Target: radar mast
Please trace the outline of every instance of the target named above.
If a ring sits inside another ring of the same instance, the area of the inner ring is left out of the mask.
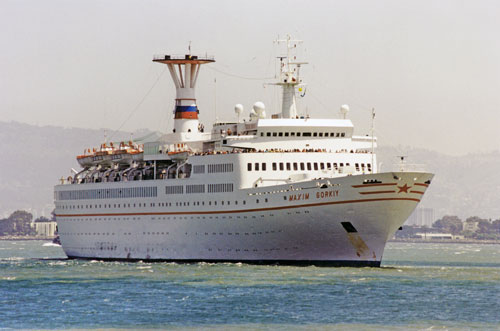
[[[300,68],[302,64],[307,64],[307,62],[300,62],[296,61],[296,56],[292,55],[292,51],[298,47],[296,46],[304,41],[292,39],[290,35],[287,35],[286,39],[279,39],[275,41],[277,44],[286,43],[287,51],[287,55],[278,57],[280,60],[280,73],[279,82],[274,84],[281,86],[283,90],[282,101],[282,109],[281,118],[297,118],[296,92],[297,86],[300,92],[304,86],[300,78]]]

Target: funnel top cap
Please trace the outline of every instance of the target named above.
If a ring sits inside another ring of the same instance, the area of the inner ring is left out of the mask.
[[[184,64],[188,63],[195,64],[201,64],[215,62],[214,56],[204,55],[201,56],[189,54],[183,55],[170,55],[156,55],[153,57],[153,61],[163,63]]]

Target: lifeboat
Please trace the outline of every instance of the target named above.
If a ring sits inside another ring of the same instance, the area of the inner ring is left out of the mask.
[[[142,161],[143,157],[142,158],[143,154],[139,146],[134,146],[131,142],[127,145],[122,142],[119,149],[113,151],[111,157],[111,158],[114,163],[125,164],[132,164],[133,162]]]
[[[93,152],[92,154],[90,149],[85,149],[83,154],[77,156],[77,160],[81,167],[86,168],[87,168],[93,165],[93,158],[94,154]]]
[[[189,155],[188,151],[171,151],[173,152],[169,152],[168,154],[170,158],[171,159],[175,161],[181,161],[187,159]]]

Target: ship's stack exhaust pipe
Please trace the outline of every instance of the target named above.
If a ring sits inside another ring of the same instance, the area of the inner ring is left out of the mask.
[[[167,65],[176,89],[176,94],[174,114],[174,133],[179,133],[198,132],[200,127],[198,117],[199,112],[196,101],[195,92],[195,88],[201,65],[203,64],[215,62],[214,57],[204,56],[200,57],[195,55],[188,54],[183,56],[173,55],[168,55],[156,56],[152,61],[163,63]]]

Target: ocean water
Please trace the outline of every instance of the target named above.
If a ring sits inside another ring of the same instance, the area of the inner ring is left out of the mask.
[[[349,330],[464,329],[500,329],[500,245],[462,244],[424,244],[388,243],[381,268],[337,268],[245,265],[241,264],[220,264],[128,263],[66,260],[61,248],[44,245],[43,241],[0,241],[0,329],[7,329],[200,329],[290,330],[331,329]]]

